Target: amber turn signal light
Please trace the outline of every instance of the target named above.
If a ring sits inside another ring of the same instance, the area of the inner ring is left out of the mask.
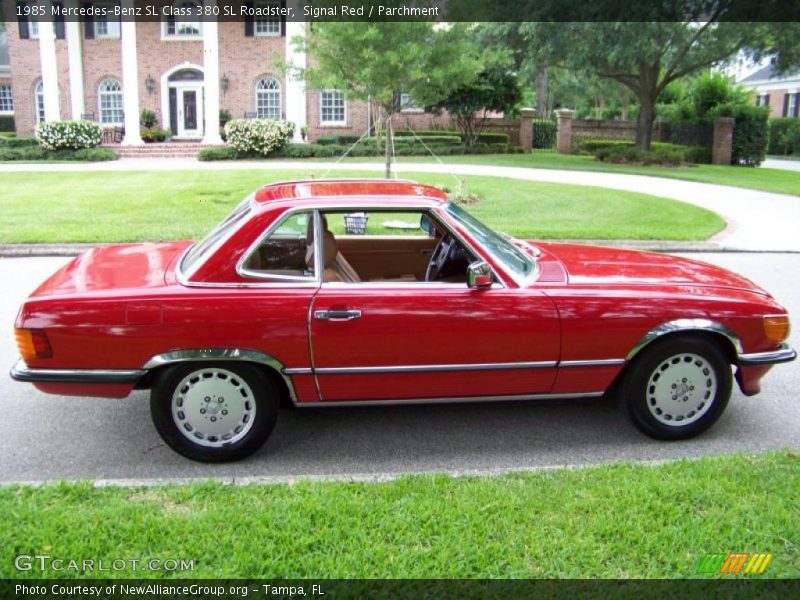
[[[15,328],[15,336],[20,356],[27,362],[37,358],[42,359],[52,357],[52,350],[45,332],[39,329],[23,329]]]
[[[766,337],[770,342],[778,344],[782,342],[788,337],[790,325],[788,315],[768,315],[763,318],[763,326]]]

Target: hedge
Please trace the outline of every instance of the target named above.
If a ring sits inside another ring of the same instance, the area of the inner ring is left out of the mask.
[[[344,154],[349,148],[343,145],[299,144],[290,143],[273,156],[289,158],[336,158]],[[479,143],[472,146],[458,145],[437,145],[429,146],[434,153],[439,156],[456,155],[506,153],[525,153],[523,148],[506,144],[485,144]],[[207,161],[259,158],[251,153],[241,153],[230,147],[204,148],[198,154],[198,160]],[[395,147],[395,154],[399,156],[424,156],[429,155],[429,151],[420,145],[405,144]],[[359,145],[352,149],[349,156],[383,156],[383,150],[378,148],[374,145]]]
[[[626,163],[650,165],[677,166],[683,164],[685,154],[680,146],[654,148],[647,153],[632,145],[626,145],[618,144],[599,148],[593,153],[596,159],[603,162],[616,163]]]
[[[426,144],[448,144],[457,145],[462,143],[460,135],[419,135],[418,137],[404,136],[394,136],[393,142],[395,146],[412,144],[418,144],[423,141]],[[320,145],[336,145],[351,146],[357,143],[360,145],[375,145],[379,143],[383,145],[384,138],[369,137],[359,138],[355,136],[333,135],[321,137],[315,142]]]
[[[717,107],[708,113],[710,117],[731,117],[735,119],[732,143],[732,150],[731,165],[758,166],[765,158],[768,145],[769,127],[769,107],[745,105],[734,105],[726,104]]]
[[[255,153],[266,157],[280,152],[292,137],[294,130],[294,123],[269,119],[235,119],[230,121],[225,125],[226,141],[239,152],[246,153]]]
[[[35,146],[38,147],[39,143],[37,139],[32,137],[10,137],[0,136],[0,148],[15,148]]]
[[[36,127],[36,137],[44,148],[51,151],[65,149],[71,149],[75,150],[95,147],[99,145],[102,139],[102,130],[98,124],[88,120],[73,120],[69,121],[55,121],[39,123]]]
[[[680,162],[696,164],[711,164],[711,150],[701,146],[687,146],[658,142],[652,142],[651,147],[651,152],[662,153],[658,156],[670,158],[676,156],[676,152],[680,154]],[[635,148],[635,142],[628,140],[606,139],[593,139],[582,142],[579,146],[579,151],[592,154],[600,160],[607,160],[607,158],[598,158],[598,152],[604,149],[629,148]],[[603,157],[615,157],[634,156],[634,154],[622,152],[616,153],[603,153]],[[633,160],[640,163],[644,160],[640,156],[636,156]],[[654,164],[662,162],[656,158]]]
[[[0,145],[0,161],[43,161],[47,160],[60,161],[76,161],[97,162],[115,160],[119,157],[116,152],[108,148],[70,149],[65,149],[54,151],[47,151],[39,145],[31,146],[22,146],[13,148]]]

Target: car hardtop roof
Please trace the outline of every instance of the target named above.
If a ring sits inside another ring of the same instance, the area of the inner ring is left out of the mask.
[[[363,200],[371,197],[385,199],[391,198],[395,201],[402,201],[403,197],[416,200],[431,200],[437,203],[444,203],[448,201],[447,194],[438,188],[405,180],[365,179],[322,179],[281,182],[265,186],[257,191],[254,199],[257,204],[264,204],[279,201],[322,199],[330,200],[351,198]]]

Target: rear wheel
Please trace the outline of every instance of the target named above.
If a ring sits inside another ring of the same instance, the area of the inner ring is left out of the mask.
[[[279,399],[278,391],[272,380],[257,367],[243,363],[191,363],[170,368],[159,377],[151,393],[151,415],[157,431],[172,449],[191,459],[204,462],[220,462],[237,460],[246,457],[260,448],[269,436],[276,422]]]
[[[670,440],[690,438],[708,429],[724,412],[730,397],[732,385],[731,369],[721,349],[708,338],[681,336],[663,340],[642,351],[626,375],[622,385],[623,403],[629,417],[640,430],[656,439]]]

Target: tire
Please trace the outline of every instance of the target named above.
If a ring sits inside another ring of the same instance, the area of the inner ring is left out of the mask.
[[[239,363],[194,362],[172,367],[161,373],[152,389],[150,402],[151,416],[156,429],[162,438],[173,450],[190,459],[202,462],[223,462],[239,460],[257,451],[268,438],[275,425],[279,403],[278,389],[270,377],[257,367]]]
[[[659,341],[642,351],[625,375],[621,387],[623,407],[634,425],[649,437],[662,440],[676,440],[694,437],[711,427],[723,413],[730,398],[732,386],[732,375],[730,365],[721,349],[709,339],[697,336],[672,336],[663,341]]]

